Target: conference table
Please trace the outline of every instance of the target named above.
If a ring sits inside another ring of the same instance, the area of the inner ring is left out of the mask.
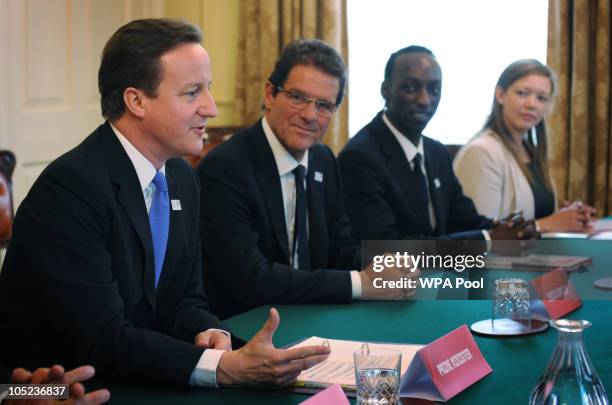
[[[350,305],[280,305],[275,307],[279,310],[281,321],[274,338],[275,346],[281,347],[311,336],[349,340],[419,344],[427,344],[464,324],[468,325],[491,317],[492,300],[432,300],[356,302]],[[521,404],[527,402],[531,391],[544,370],[557,340],[558,332],[552,327],[543,332],[531,335],[505,338],[474,335],[476,342],[493,372],[450,400],[451,404],[493,403],[498,404]],[[593,257],[593,263],[587,271],[571,276],[571,280],[583,294],[590,290],[581,307],[565,317],[590,320],[593,325],[584,332],[584,344],[592,362],[609,396],[612,396],[612,291],[594,290],[591,282],[598,277],[611,275],[612,242],[599,242],[579,240],[564,240],[558,246],[567,254]],[[310,397],[283,389],[205,389],[175,390],[118,386],[110,386],[112,398],[111,403],[124,404],[148,403],[197,404],[298,404]],[[263,306],[226,320],[233,333],[249,339],[267,319],[269,306]]]

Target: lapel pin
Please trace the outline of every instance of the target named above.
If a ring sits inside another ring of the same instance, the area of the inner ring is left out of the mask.
[[[314,174],[314,180],[318,182],[323,182],[323,173],[318,171],[315,171]]]
[[[181,211],[181,205],[180,200],[176,199],[177,200],[173,199],[172,201],[171,199],[172,210],[175,211]]]
[[[434,179],[434,184],[436,188],[440,188],[441,184],[440,180],[437,178]]]

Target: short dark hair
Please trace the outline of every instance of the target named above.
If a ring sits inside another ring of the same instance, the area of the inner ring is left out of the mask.
[[[110,38],[103,49],[98,76],[98,85],[101,98],[102,115],[107,119],[112,120],[120,118],[125,111],[123,92],[128,87],[135,87],[143,90],[148,97],[156,97],[157,88],[161,79],[161,66],[160,59],[163,54],[184,43],[200,43],[202,39],[201,33],[197,27],[181,21],[169,19],[140,19],[128,23],[118,29]]]
[[[277,87],[284,85],[290,72],[295,65],[311,65],[332,76],[339,80],[339,91],[336,100],[336,105],[340,104],[344,96],[344,89],[346,81],[346,67],[342,58],[335,49],[323,41],[315,39],[299,39],[291,42],[285,47],[276,63],[273,71],[269,77],[268,81],[274,85],[273,95],[276,95],[278,91]]]
[[[425,47],[417,45],[410,45],[412,46],[405,47],[391,54],[386,64],[385,68],[384,77],[384,81],[390,81],[394,70],[395,64],[396,59],[400,56],[404,54],[415,53],[424,53],[429,55],[435,59],[435,56],[432,51]]]

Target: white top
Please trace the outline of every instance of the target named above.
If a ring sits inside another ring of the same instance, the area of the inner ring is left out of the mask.
[[[290,154],[278,139],[264,116],[262,119],[262,127],[269,145],[270,145],[279,173],[283,199],[285,221],[287,233],[289,252],[293,268],[299,268],[298,263],[297,251],[295,255],[293,249],[295,218],[296,197],[295,178],[293,171],[300,164],[306,168],[306,174],[308,171],[308,149],[302,158],[299,162]],[[361,299],[361,280],[358,271],[351,271],[352,299]],[[306,180],[303,188],[306,190]]]
[[[473,200],[479,213],[488,217],[502,218],[514,212],[523,211],[523,215],[527,220],[534,219],[535,211],[534,195],[527,179],[512,155],[503,144],[496,133],[487,128],[479,133],[459,151],[454,161],[455,172],[462,185],[465,194]]]
[[[151,206],[153,195],[155,191],[155,187],[152,181],[156,173],[156,170],[152,163],[146,159],[146,158],[116,127],[111,124],[111,127],[125,150],[136,171],[142,190],[148,212]],[[217,387],[216,372],[217,367],[224,350],[210,349],[206,349],[203,353],[190,377],[189,383],[191,385],[211,387]],[[225,334],[230,338],[230,334],[226,331],[212,328],[206,331],[219,331]],[[165,174],[165,163],[160,170]]]

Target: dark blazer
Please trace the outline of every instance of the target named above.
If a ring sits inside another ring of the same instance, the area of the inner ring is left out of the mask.
[[[201,233],[205,290],[213,311],[223,318],[265,304],[296,304],[316,302],[347,303],[351,301],[351,286],[349,272],[340,270],[360,270],[359,246],[350,236],[350,227],[343,207],[340,180],[335,157],[327,146],[318,144],[310,148],[307,177],[310,255],[313,271],[298,271],[289,267],[288,245],[280,178],[273,154],[262,128],[262,124],[259,120],[254,126],[239,133],[209,153],[197,168],[202,187],[201,212]],[[314,172],[322,173],[322,182],[315,181]]]
[[[154,289],[154,259],[147,211],[136,171],[109,124],[105,122],[78,146],[49,165],[38,178],[17,212],[13,235],[0,277],[0,357],[10,369],[17,365],[32,368],[58,363],[70,368],[84,364],[95,365],[97,375],[121,381],[173,385],[187,385],[190,376],[203,351],[192,344],[197,333],[210,328],[226,328],[208,309],[202,287],[198,224],[199,185],[191,168],[181,159],[171,159],[165,164],[170,198],[181,202],[181,211],[171,211],[167,252],[158,288]]]
[[[357,133],[347,144],[338,158],[343,180],[344,199],[354,235],[358,240],[439,239],[484,239],[480,229],[487,229],[492,225],[490,220],[478,214],[472,201],[463,194],[461,186],[454,173],[450,157],[444,145],[437,141],[423,136],[425,160],[429,189],[436,217],[436,228],[432,230],[427,220],[429,213],[428,208],[419,203],[418,196],[413,192],[416,188],[412,181],[410,165],[401,146],[382,119],[381,112],[374,119]]]

